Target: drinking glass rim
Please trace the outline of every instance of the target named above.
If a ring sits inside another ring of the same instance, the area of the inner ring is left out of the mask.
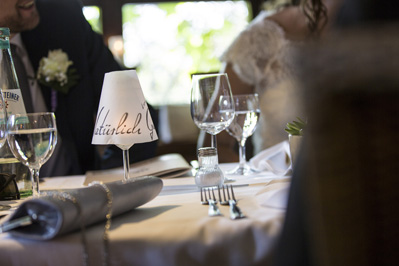
[[[30,116],[37,115],[37,116],[46,115],[54,115],[55,117],[55,113],[53,112],[39,112],[35,113],[31,113],[21,114],[22,113],[12,114],[8,116],[10,117],[14,116],[15,117]]]
[[[26,124],[31,119],[36,117],[38,118],[42,116],[49,115],[54,123],[53,127],[51,127],[55,130],[57,130],[55,113],[53,112],[39,112],[35,113],[28,113],[24,114],[20,113],[14,114],[9,115],[7,119],[7,130],[9,133],[10,129],[10,125],[11,123],[13,127],[14,125],[15,124]],[[20,119],[24,120],[22,121],[24,122],[19,122]],[[18,129],[15,130],[18,131]]]
[[[232,95],[234,99],[235,98],[239,98],[243,97],[254,96],[259,97],[258,93],[251,93],[247,94],[234,94]]]
[[[194,80],[194,77],[197,78],[215,77],[220,76],[224,76],[228,77],[227,73],[208,73],[206,74],[193,74],[192,77]]]

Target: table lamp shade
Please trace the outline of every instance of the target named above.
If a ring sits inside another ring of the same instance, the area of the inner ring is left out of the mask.
[[[158,137],[150,114],[149,109],[143,94],[137,74],[135,70],[125,70],[106,73],[104,79],[101,97],[99,106],[93,135],[92,144],[104,144],[127,145],[132,145],[136,143],[141,143],[150,142],[158,139]]]

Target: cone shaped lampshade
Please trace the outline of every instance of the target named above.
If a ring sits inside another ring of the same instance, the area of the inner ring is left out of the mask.
[[[136,143],[141,143],[150,142],[158,139],[158,137],[145,99],[141,88],[137,74],[135,70],[114,71],[105,74],[101,97],[92,142],[92,144],[132,145]]]

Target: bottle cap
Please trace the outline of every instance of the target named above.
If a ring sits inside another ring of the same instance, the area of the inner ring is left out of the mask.
[[[4,27],[0,27],[0,37],[8,37],[10,36],[10,32],[9,28]]]
[[[199,148],[198,150],[198,154],[199,158],[201,156],[213,156],[217,155],[217,149],[213,147],[207,147],[203,148]]]

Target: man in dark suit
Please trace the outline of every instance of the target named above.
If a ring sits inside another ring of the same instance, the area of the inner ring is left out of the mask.
[[[47,170],[48,176],[61,175],[82,174],[89,170],[114,167],[122,165],[122,151],[114,146],[107,147],[103,157],[99,158],[96,146],[90,145],[94,128],[95,117],[100,99],[104,73],[122,69],[114,59],[112,54],[104,44],[101,36],[92,31],[91,27],[84,17],[82,11],[82,4],[77,0],[2,0],[2,7],[0,11],[0,26],[10,28],[11,34],[11,44],[14,39],[19,40],[22,53],[27,55],[24,62],[27,70],[31,69],[31,76],[36,77],[39,62],[43,57],[47,57],[50,50],[62,49],[73,63],[72,67],[76,69],[79,80],[77,85],[70,88],[66,94],[38,84],[35,79],[30,81],[30,90],[34,96],[33,111],[55,111],[59,136],[61,140],[60,150],[56,157],[55,165],[51,166],[52,170]],[[155,156],[156,142],[142,144],[136,144],[130,150],[130,161],[138,161]],[[157,126],[157,118],[156,113],[152,112],[153,123]],[[35,101],[36,97],[42,98],[42,106]],[[31,99],[24,99],[25,103]]]

